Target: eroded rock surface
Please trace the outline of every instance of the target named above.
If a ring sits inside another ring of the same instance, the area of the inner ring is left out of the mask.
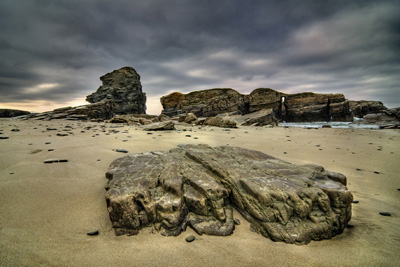
[[[352,121],[352,115],[348,100],[346,100],[343,94],[323,94],[309,93],[287,94],[268,88],[257,88],[248,95],[243,95],[232,89],[226,88],[216,88],[207,90],[197,91],[186,94],[182,94],[176,92],[161,98],[161,103],[163,107],[162,113],[168,116],[175,116],[181,114],[193,113],[198,117],[212,117],[222,113],[228,113],[235,112],[242,115],[264,110],[271,109],[277,119],[290,122],[334,121]]]
[[[107,99],[115,102],[115,114],[146,114],[146,94],[142,92],[142,88],[140,80],[140,75],[131,67],[124,67],[109,73],[108,73],[100,77],[102,84],[97,91],[87,96],[86,100],[91,103],[96,103]]]
[[[198,234],[204,234],[225,236],[233,233],[235,226],[232,209],[236,208],[248,220],[255,231],[275,241],[283,241],[288,243],[305,244],[312,240],[328,239],[343,231],[351,217],[351,209],[352,195],[345,186],[346,180],[342,174],[325,171],[323,167],[313,165],[299,166],[288,163],[260,152],[231,146],[212,147],[205,145],[181,145],[166,152],[153,152],[130,155],[114,160],[105,176],[109,179],[106,195],[107,205],[111,221],[117,235],[136,234],[144,227],[152,227],[164,235],[178,235],[190,225]]]

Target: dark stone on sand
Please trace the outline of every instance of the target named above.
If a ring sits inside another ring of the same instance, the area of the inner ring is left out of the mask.
[[[380,215],[385,216],[391,216],[391,213],[387,212],[379,212]]]
[[[45,164],[58,163],[58,162],[62,163],[64,162],[68,162],[68,160],[66,159],[61,159],[51,158],[53,159],[48,159],[44,161]]]
[[[236,225],[240,225],[241,223],[239,219],[235,218],[234,219],[234,224]]]
[[[348,191],[341,176],[327,171],[321,166],[309,165],[297,166],[260,152],[231,146],[212,147],[205,145],[181,145],[166,152],[151,152],[127,155],[114,161],[110,166],[106,176],[109,181],[107,185],[106,202],[112,225],[117,235],[126,235],[138,234],[143,227],[152,227],[163,235],[170,236],[177,236],[189,226],[199,234],[226,236],[232,234],[235,228],[233,216],[233,208],[237,209],[255,231],[272,240],[298,244],[306,244],[312,240],[329,239],[338,234],[342,233],[351,217],[352,194]]]
[[[99,233],[99,231],[98,230],[95,230],[87,232],[87,235],[92,236],[98,235]]]
[[[54,151],[54,149],[48,149],[48,151]]]
[[[123,153],[128,153],[128,151],[124,149],[117,149],[114,151],[118,152]]]
[[[56,128],[48,128],[45,130],[50,131],[56,131],[58,129]]]
[[[356,204],[360,202],[357,200],[352,201],[353,204]]]
[[[186,240],[188,242],[193,242],[195,240],[195,236],[191,235],[187,237]]]
[[[5,140],[3,139],[9,139],[9,137],[4,137],[6,136],[2,137],[4,136],[0,136],[0,140],[1,139]]]
[[[62,136],[60,137],[68,136],[68,134],[66,134],[58,133],[57,136]]]
[[[17,129],[12,129],[11,131],[15,132],[19,132],[21,130]]]
[[[380,172],[376,171],[373,172],[376,174],[380,174]]]
[[[51,144],[51,142],[47,142],[44,144]]]

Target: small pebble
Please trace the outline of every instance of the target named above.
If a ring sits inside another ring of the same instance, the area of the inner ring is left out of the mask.
[[[359,201],[358,200],[354,200],[354,201],[351,202],[355,204],[359,203]]]
[[[241,223],[239,219],[235,218],[234,221],[235,226],[236,225],[240,225]]]
[[[9,172],[10,175],[13,175],[15,173],[13,172]]]
[[[187,135],[184,137],[191,137],[191,135]]]
[[[128,153],[128,151],[124,149],[117,149],[114,151],[118,152],[123,153]]]
[[[95,230],[87,232],[87,235],[92,236],[98,235],[99,233],[99,231],[98,230]]]
[[[198,137],[194,137],[194,139],[198,139]]]
[[[9,137],[0,137],[0,139],[9,139]]]
[[[187,242],[191,242],[195,240],[195,236],[191,235],[192,236],[188,236],[186,239]]]
[[[349,224],[345,227],[348,228],[353,228],[354,226]]]
[[[373,172],[376,174],[380,174],[380,172],[376,171]]]
[[[379,212],[380,215],[385,216],[391,216],[391,213],[387,212]]]
[[[47,142],[44,144],[51,144],[51,142]]]
[[[357,168],[356,171],[362,171],[362,169]]]

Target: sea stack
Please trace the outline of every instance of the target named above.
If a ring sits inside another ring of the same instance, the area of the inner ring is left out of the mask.
[[[115,104],[115,114],[146,114],[146,94],[142,92],[142,88],[139,75],[134,68],[126,66],[100,77],[102,84],[97,90],[97,91],[87,96],[86,101],[93,103],[97,103],[106,100],[112,100]]]

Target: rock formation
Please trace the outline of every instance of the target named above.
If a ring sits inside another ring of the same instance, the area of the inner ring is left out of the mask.
[[[106,190],[106,201],[111,221],[117,235],[128,235],[137,234],[143,227],[152,227],[163,235],[179,235],[188,226],[193,228],[198,234],[219,235],[224,236],[232,234],[235,228],[232,209],[236,208],[251,224],[253,230],[275,241],[282,241],[288,243],[305,244],[312,240],[328,239],[338,234],[342,233],[351,217],[352,194],[346,188],[346,176],[337,173],[326,171],[323,167],[312,165],[296,166],[260,152],[236,147],[224,146],[212,148],[206,145],[181,145],[167,152],[153,152],[127,155],[112,162],[106,175],[109,180]]]
[[[171,95],[161,97],[161,101],[164,110],[161,112],[168,116],[173,116],[188,113],[192,113],[199,117],[212,117],[221,113],[242,110],[245,112],[244,108],[245,108],[244,96],[232,89],[226,88],[219,88],[192,92],[187,94],[175,93],[169,94]]]
[[[390,124],[395,125],[400,125],[400,107],[398,108],[394,108],[381,111],[383,112],[364,115],[364,118],[363,123],[370,124],[386,125]]]
[[[9,118],[19,116],[26,115],[30,114],[30,112],[21,110],[9,109],[0,109],[0,118]]]
[[[363,118],[365,115],[370,114],[382,113],[383,111],[388,109],[383,105],[383,103],[379,101],[368,101],[363,100],[359,101],[349,101],[350,108],[352,111],[354,116],[359,118]]]
[[[106,99],[115,102],[115,114],[146,114],[146,95],[142,91],[142,87],[140,81],[140,75],[131,67],[124,67],[100,77],[102,84],[97,91],[87,96],[86,100],[91,103],[97,103]]]
[[[79,106],[75,107],[67,107],[61,108],[46,112],[34,114],[33,113],[25,116],[23,117],[27,119],[46,120],[60,119],[77,120],[83,120],[98,119],[103,120],[110,119],[114,116],[115,112],[115,102],[108,100],[104,100],[97,103],[86,105]]]
[[[225,89],[214,89],[192,92],[188,94],[174,93],[161,98],[161,103],[164,107],[162,113],[169,116],[173,116],[181,114],[193,113],[198,117],[211,117],[223,113],[236,112],[242,115],[266,109],[272,109],[276,117],[280,120],[291,122],[330,121],[352,121],[352,114],[350,110],[349,103],[342,94],[319,94],[311,93],[289,94],[282,93],[269,88],[260,88],[255,90],[248,95],[243,95],[232,89]]]

